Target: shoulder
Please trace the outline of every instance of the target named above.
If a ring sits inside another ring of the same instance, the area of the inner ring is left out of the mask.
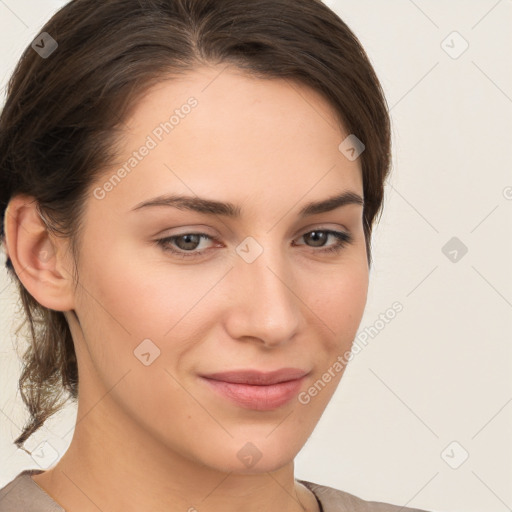
[[[354,495],[334,488],[302,480],[297,480],[304,485],[314,493],[322,505],[323,512],[339,512],[351,510],[349,512],[428,512],[423,510],[404,507],[380,502],[370,501],[366,501]]]
[[[39,470],[25,470],[19,474],[9,483],[0,489],[0,512],[18,512],[21,510],[24,512],[64,512],[64,509],[61,507],[32,480],[31,475],[39,472]]]

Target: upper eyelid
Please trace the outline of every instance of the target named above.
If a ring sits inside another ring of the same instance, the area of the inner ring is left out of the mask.
[[[347,234],[351,234],[351,230],[343,226],[330,227],[323,224],[318,224],[311,227],[303,228],[297,236],[301,236],[305,234],[309,233],[313,231],[332,231],[343,232]],[[161,236],[161,238],[167,238],[183,236],[188,234],[201,235],[205,235],[212,239],[216,239],[220,238],[215,234],[211,234],[198,228],[189,228],[179,233],[174,233],[166,235]],[[230,235],[232,232],[230,229]],[[162,231],[164,232],[168,230]]]

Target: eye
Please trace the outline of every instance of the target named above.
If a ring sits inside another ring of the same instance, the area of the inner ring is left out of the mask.
[[[164,251],[170,252],[180,257],[196,257],[201,255],[208,249],[203,249],[199,251],[196,250],[200,244],[201,240],[205,239],[214,240],[212,237],[204,233],[185,233],[180,235],[176,235],[157,240],[157,244],[162,247]],[[178,247],[177,249],[170,244],[175,243]]]
[[[316,252],[333,253],[338,253],[347,245],[352,242],[352,236],[348,233],[340,231],[318,229],[306,233],[300,237],[313,242],[313,247],[322,247]],[[330,237],[335,237],[335,244],[324,246],[325,242]]]
[[[203,256],[211,247],[197,250],[203,240],[219,241],[204,233],[185,233],[164,238],[154,241],[165,251],[182,258],[191,258]],[[352,242],[352,235],[345,232],[332,230],[318,229],[306,233],[300,237],[312,243],[309,247],[318,248],[313,252],[330,253],[338,253],[347,245]],[[325,243],[330,237],[334,237],[335,243],[330,245],[325,245]],[[298,245],[307,245],[305,244],[295,244]]]

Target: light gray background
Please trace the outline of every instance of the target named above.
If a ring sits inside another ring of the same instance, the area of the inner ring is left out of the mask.
[[[510,62],[512,14],[512,0],[339,0],[327,2],[351,28],[365,46],[385,89],[393,120],[394,166],[386,191],[385,211],[374,236],[374,261],[367,308],[359,329],[362,333],[398,300],[405,308],[372,338],[351,362],[336,393],[310,439],[296,460],[297,477],[348,491],[365,498],[436,511],[497,512],[512,510],[512,271],[512,67]],[[2,252],[0,280],[0,487],[25,468],[38,468],[36,461],[12,444],[26,416],[16,389],[19,367],[13,345],[16,322],[14,286],[8,284]],[[52,13],[66,2],[55,0],[0,0],[0,86],[3,90],[17,59]],[[71,440],[75,411],[68,407],[25,444],[30,450],[46,440],[62,455]],[[455,236],[468,248],[468,253],[453,263],[441,250]],[[465,44],[455,31],[470,45],[458,58],[453,58]],[[461,460],[467,451],[468,459],[456,469],[450,468]]]

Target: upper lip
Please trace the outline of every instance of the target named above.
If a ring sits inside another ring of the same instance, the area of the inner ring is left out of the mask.
[[[309,372],[296,368],[284,368],[269,372],[265,372],[253,369],[240,370],[236,370],[214,373],[206,375],[202,375],[202,377],[209,379],[233,383],[256,385],[269,385],[299,379],[305,376]]]

